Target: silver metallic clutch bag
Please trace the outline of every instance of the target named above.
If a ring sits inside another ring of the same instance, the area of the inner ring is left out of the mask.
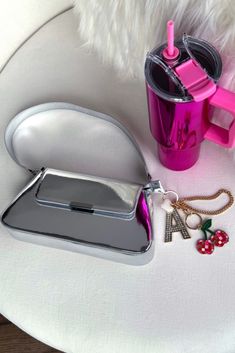
[[[110,117],[72,105],[61,103],[51,103],[31,108],[17,115],[10,123],[6,131],[6,145],[10,154],[18,164],[33,172],[35,176],[4,212],[2,216],[2,222],[9,230],[12,235],[18,239],[35,243],[84,253],[137,265],[149,262],[153,255],[153,239],[151,195],[153,191],[161,190],[160,182],[151,182],[142,156],[132,137],[120,124]],[[96,165],[93,164],[94,153],[96,157]],[[114,178],[114,173],[119,178]],[[117,151],[117,143],[120,147]]]

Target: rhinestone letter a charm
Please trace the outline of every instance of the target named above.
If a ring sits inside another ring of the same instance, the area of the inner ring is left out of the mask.
[[[172,233],[177,232],[181,232],[182,235],[184,239],[188,239],[191,238],[179,214],[177,210],[171,206],[169,204],[169,200],[165,200],[162,205],[162,207],[166,212],[166,219],[165,238],[165,242],[171,242],[172,240]],[[173,219],[175,222],[174,226],[173,224]]]

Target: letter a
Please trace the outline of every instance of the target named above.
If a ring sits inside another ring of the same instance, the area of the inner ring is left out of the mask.
[[[185,240],[191,238],[180,216],[177,210],[175,209],[171,212],[167,212],[166,217],[166,221],[165,238],[165,242],[171,242],[172,240],[172,233],[176,232],[180,232]],[[175,225],[173,225],[173,218],[175,222]]]

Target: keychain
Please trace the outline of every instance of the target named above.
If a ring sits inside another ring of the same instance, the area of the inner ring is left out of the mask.
[[[163,193],[163,201],[161,206],[166,212],[165,242],[169,242],[172,241],[172,233],[176,232],[180,232],[185,240],[186,239],[190,238],[187,228],[193,230],[200,230],[204,233],[204,238],[197,241],[196,248],[202,254],[212,254],[214,250],[215,246],[220,247],[224,246],[229,241],[229,237],[225,231],[219,229],[214,231],[211,229],[212,223],[212,219],[203,220],[202,216],[216,216],[221,214],[228,210],[234,204],[234,198],[230,191],[225,189],[221,189],[211,196],[196,196],[181,198],[173,191],[167,191]],[[228,202],[221,208],[214,210],[206,210],[192,207],[188,202],[199,201],[205,201],[217,199],[221,194],[226,194],[228,198]],[[190,217],[198,217],[198,222],[194,227],[190,223]],[[178,211],[179,210],[184,211],[185,216],[184,222],[182,219]],[[176,200],[171,201],[167,196],[169,194],[173,194]]]

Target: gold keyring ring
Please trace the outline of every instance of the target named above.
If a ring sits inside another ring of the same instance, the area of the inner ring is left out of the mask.
[[[188,228],[192,230],[197,230],[201,228],[203,222],[202,218],[199,214],[195,213],[191,213],[187,214],[185,219],[185,223]],[[193,227],[188,224],[188,220],[190,216],[192,216],[195,215],[199,218],[199,223],[194,227]]]

